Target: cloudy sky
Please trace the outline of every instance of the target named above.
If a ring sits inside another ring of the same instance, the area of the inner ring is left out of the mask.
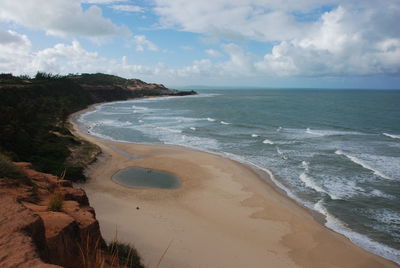
[[[171,87],[194,85],[225,86],[272,87],[392,88],[400,88],[400,0],[171,0],[0,0],[0,72],[11,72],[15,74],[32,74],[41,71],[63,74],[89,72],[103,72],[130,78],[139,78],[149,82],[163,83]]]

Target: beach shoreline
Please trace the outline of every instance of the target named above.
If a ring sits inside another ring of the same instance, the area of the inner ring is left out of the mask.
[[[176,146],[150,145],[116,142],[101,139],[80,131],[75,121],[78,116],[94,108],[94,105],[70,116],[74,135],[99,145],[103,153],[99,160],[87,169],[89,179],[87,183],[81,185],[86,191],[98,217],[103,234],[108,241],[117,234],[124,242],[132,242],[144,258],[144,263],[150,267],[155,266],[164,250],[169,249],[161,263],[161,267],[196,267],[200,266],[215,267],[263,267],[267,264],[272,267],[399,267],[394,263],[373,254],[357,246],[344,236],[330,230],[321,224],[321,219],[289,197],[271,181],[265,180],[257,170],[243,164],[216,154]],[[175,190],[143,189],[130,188],[116,184],[110,178],[117,171],[130,166],[149,168],[174,174],[181,179],[182,187]],[[120,152],[141,156],[141,158],[130,158]]]

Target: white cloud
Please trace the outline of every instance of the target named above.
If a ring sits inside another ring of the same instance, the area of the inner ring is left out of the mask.
[[[340,5],[338,8],[322,15],[321,20],[317,23],[318,27],[302,38],[281,42],[273,47],[272,52],[265,55],[263,60],[255,64],[260,71],[283,75],[304,75],[308,76],[343,75],[399,74],[400,74],[400,33],[385,33],[388,21],[380,26],[379,15],[369,9],[366,15],[359,11],[352,11]],[[372,25],[366,21],[370,19],[375,16],[376,20]]]
[[[94,68],[98,68],[106,63],[97,53],[93,52],[89,52],[82,48],[78,41],[73,41],[70,45],[62,44],[58,44],[51,48],[45,49],[33,54],[33,60],[31,65],[33,70],[45,70],[51,72],[64,73],[69,69],[75,70],[80,68],[83,69],[93,70]],[[65,66],[61,64],[65,62]]]
[[[16,74],[25,74],[34,75],[37,71],[41,71],[61,74],[90,72],[100,72],[114,74],[130,78],[139,77],[150,77],[150,79],[155,75],[160,74],[168,76],[171,72],[168,67],[161,64],[154,66],[145,66],[137,64],[128,64],[125,56],[120,59],[116,59],[103,57],[96,52],[91,52],[84,49],[78,41],[73,41],[69,44],[59,43],[52,47],[37,51],[33,51],[31,43],[27,37],[12,31],[0,31],[0,37],[7,37],[1,39],[0,46],[0,73],[4,72]]]
[[[82,0],[82,3],[95,4],[107,4],[123,2],[127,2],[130,0]]]
[[[61,74],[91,72],[100,72],[114,74],[130,78],[148,78],[150,81],[156,78],[161,79],[171,79],[173,82],[177,77],[184,78],[202,77],[206,74],[210,76],[219,75],[219,67],[215,65],[208,59],[194,61],[192,65],[180,68],[172,68],[164,64],[157,64],[153,66],[146,66],[138,64],[129,64],[125,56],[119,59],[105,58],[100,55],[96,52],[91,52],[84,49],[78,41],[74,41],[70,44],[59,43],[52,47],[37,51],[33,51],[30,40],[25,36],[11,31],[0,31],[0,37],[8,36],[0,41],[0,72],[10,72],[14,74],[25,74],[34,75],[37,71],[41,71]]]
[[[204,51],[209,55],[213,57],[221,57],[222,55],[219,51],[212,49],[208,49]]]
[[[143,8],[139,6],[129,5],[113,5],[109,7],[115,10],[129,12],[143,12]]]
[[[97,52],[90,52],[84,49],[78,41],[74,41],[70,44],[59,43],[53,47],[33,52],[29,41],[25,36],[17,34],[21,42],[16,42],[14,46],[6,45],[0,42],[0,72],[11,72],[16,75],[21,74],[25,74],[34,75],[37,71],[41,71],[62,74],[88,72],[99,72],[110,73],[128,77],[135,77],[143,75],[154,75],[157,68],[126,63],[126,57],[119,59],[111,59],[100,56]],[[1,32],[1,37],[5,34]]]
[[[341,5],[347,9],[363,15],[363,22],[367,22],[367,27],[374,27],[374,23],[386,25],[388,21],[396,22],[400,5],[399,1],[385,0],[378,1],[370,0],[299,0],[295,1],[283,0],[211,0],[197,1],[175,0],[155,0],[156,5],[155,12],[160,15],[160,25],[169,28],[176,28],[180,30],[205,34],[227,40],[255,40],[264,42],[277,41],[286,41],[301,38],[314,30],[319,25],[315,23],[323,9],[328,10]],[[400,32],[393,27],[390,27],[392,32]],[[354,20],[353,25],[362,26]],[[388,33],[389,28],[383,32]]]
[[[345,1],[332,11],[323,13],[320,19],[303,22],[294,16],[295,12],[302,14],[312,13],[314,8],[320,7],[324,4],[338,4],[343,1],[295,1],[247,0],[238,0],[233,3],[227,0],[215,0],[212,5],[206,1],[197,2],[178,0],[157,0],[158,6],[156,10],[162,17],[160,22],[166,27],[176,27],[183,30],[207,34],[218,38],[232,40],[255,40],[265,42],[274,41],[279,42],[274,47],[271,53],[266,54],[263,60],[253,63],[257,71],[270,74],[281,75],[334,75],[351,74],[356,75],[399,72],[398,49],[397,42],[400,37],[400,30],[392,26],[397,24],[400,5],[392,1],[382,1],[378,2],[370,1]],[[385,50],[385,44],[391,48]],[[241,59],[247,58],[242,55]]]
[[[154,51],[158,51],[158,47],[155,44],[148,40],[147,39],[144,35],[135,35],[134,37],[134,41],[136,46],[136,50],[139,51],[143,51],[147,49],[147,50]]]
[[[113,24],[111,20],[102,16],[102,12],[100,8],[96,6],[91,6],[85,10],[82,9],[80,0],[24,0],[23,2],[12,0],[1,0],[0,20],[15,22],[28,27],[43,29],[47,34],[62,37],[81,36],[94,38],[97,37],[103,37],[113,35],[126,30],[120,28]]]
[[[257,60],[236,50],[230,53],[231,60],[225,63],[226,66],[236,66],[247,72],[253,71],[257,74],[285,76],[291,75],[320,76],[384,74],[400,74],[399,44],[400,36],[400,27],[396,27],[398,23],[398,14],[400,14],[400,2],[388,0],[375,1],[371,0],[332,0],[328,1],[316,0],[281,1],[275,0],[222,0],[204,1],[169,0],[155,0],[157,5],[155,11],[161,16],[160,24],[164,27],[205,34],[207,39],[220,40],[252,40],[273,44],[272,52],[267,52],[262,60]],[[331,5],[326,11],[321,13],[321,8]]]
[[[27,65],[24,65],[30,61],[29,53],[32,46],[30,40],[25,36],[10,30],[6,31],[0,30],[0,72],[6,72],[4,73],[15,72],[21,73],[19,72]]]
[[[10,49],[14,49],[18,47],[29,47],[32,45],[26,35],[22,35],[14,31],[10,30],[5,31],[1,29],[0,30],[0,44],[5,50],[5,48]]]
[[[255,75],[254,65],[252,61],[252,57],[248,54],[245,53],[241,47],[235,44],[231,43],[232,44],[226,44],[222,46],[223,50],[229,55],[229,61],[222,63],[220,68],[224,70],[224,75],[229,76],[235,75],[246,76],[250,76]]]
[[[165,27],[171,27],[186,31],[213,35],[223,39],[236,40],[251,39],[261,41],[270,41],[288,39],[301,36],[303,32],[307,30],[310,24],[305,22],[301,23],[295,20],[292,11],[301,11],[308,7],[314,7],[318,1],[289,1],[282,1],[260,0],[239,0],[235,1],[227,0],[199,1],[173,0],[155,0],[157,5],[155,10],[161,17],[160,24]]]

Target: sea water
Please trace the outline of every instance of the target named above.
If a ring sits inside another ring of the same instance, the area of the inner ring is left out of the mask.
[[[400,263],[400,91],[368,90],[244,90],[202,90],[198,96],[153,98],[101,104],[93,111],[82,115],[78,120],[84,128],[92,134],[107,139],[139,143],[172,144],[218,153],[272,173],[274,183],[299,203],[326,216],[326,226],[348,237],[355,243],[370,251]]]

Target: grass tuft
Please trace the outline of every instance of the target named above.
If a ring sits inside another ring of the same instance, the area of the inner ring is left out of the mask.
[[[21,183],[31,185],[31,181],[18,167],[14,166],[10,160],[6,157],[4,155],[0,154],[0,178],[5,178],[14,180],[18,183]]]
[[[124,267],[143,268],[144,268],[143,264],[141,263],[141,259],[137,251],[134,247],[129,244],[120,242],[116,240],[113,240],[108,246],[108,251],[111,256],[113,256],[117,257],[119,261]]]
[[[55,193],[50,196],[50,197],[48,205],[48,210],[56,212],[58,212],[62,211],[63,205],[64,200],[63,199],[62,195],[58,193]]]

